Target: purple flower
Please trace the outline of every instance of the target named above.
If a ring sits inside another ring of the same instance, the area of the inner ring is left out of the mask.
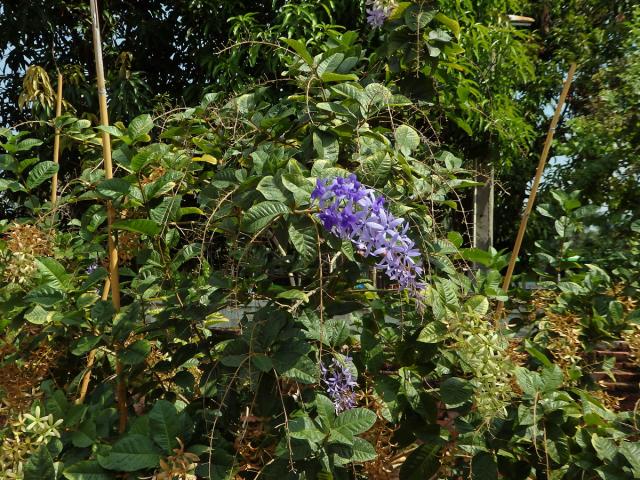
[[[406,289],[415,297],[419,299],[419,293],[425,286],[418,278],[423,274],[421,255],[407,234],[409,226],[404,219],[396,217],[384,207],[385,200],[371,189],[365,188],[353,174],[346,178],[319,179],[310,198],[318,201],[320,211],[317,216],[322,222],[324,227],[338,237],[349,240],[354,243],[358,252],[365,257],[372,256],[381,258],[375,266],[381,270],[392,280],[397,282],[401,289]]]
[[[98,269],[98,265],[97,262],[95,262],[93,263],[87,267],[86,272],[87,275],[90,275]]]
[[[396,6],[395,0],[367,0],[366,5],[371,8],[366,8],[367,18],[367,22],[374,28],[381,28],[386,20],[390,17],[394,7]]]
[[[342,362],[334,357],[328,367],[321,363],[322,382],[325,384],[327,393],[333,402],[337,413],[354,408],[356,404],[356,396],[353,388],[357,386],[357,383],[353,377],[350,367],[354,367],[351,357],[345,356]]]
[[[367,17],[367,21],[372,27],[377,28],[382,27],[387,17],[385,10],[381,9],[374,8],[370,9],[366,9]]]

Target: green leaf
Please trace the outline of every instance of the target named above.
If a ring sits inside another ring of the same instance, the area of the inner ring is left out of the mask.
[[[489,252],[474,247],[472,248],[460,249],[460,254],[462,258],[468,261],[481,264],[482,266],[490,267],[493,261],[493,256]]]
[[[102,339],[101,335],[96,336],[94,335],[85,335],[78,340],[75,345],[71,350],[72,355],[81,356],[93,349]]]
[[[148,437],[136,434],[129,434],[115,443],[109,452],[104,455],[98,454],[98,462],[104,468],[121,472],[131,472],[139,470],[154,468],[159,465],[160,456],[156,448]]]
[[[254,205],[246,211],[242,219],[242,230],[248,233],[256,233],[265,227],[278,216],[286,214],[290,212],[289,208],[283,203],[271,201],[265,201]]]
[[[80,448],[85,448],[89,447],[95,443],[97,439],[96,425],[94,421],[90,418],[81,424],[78,430],[72,432],[71,437],[72,442],[75,447]]]
[[[621,454],[625,457],[631,466],[635,477],[640,479],[640,443],[636,442],[632,443],[627,441],[623,441],[621,445],[619,450]]]
[[[26,301],[35,303],[41,305],[47,306],[51,306],[56,304],[64,299],[64,295],[59,290],[47,285],[42,285],[32,290],[24,297]]]
[[[376,449],[367,441],[359,437],[354,437],[353,441],[353,445],[351,447],[352,450],[351,461],[356,462],[365,462],[373,460],[377,457]]]
[[[35,147],[39,146],[43,144],[43,141],[38,139],[32,138],[28,138],[19,142],[16,147],[17,147],[17,151],[27,151]]]
[[[309,296],[304,292],[300,290],[296,289],[290,289],[279,293],[276,297],[277,298],[300,301],[307,303],[309,300]]]
[[[410,30],[414,32],[424,29],[428,24],[435,16],[435,11],[427,11],[423,10],[423,6],[419,6],[414,4],[405,10],[404,15],[404,19],[405,23]]]
[[[295,52],[310,66],[314,65],[313,58],[307,49],[304,43],[298,40],[286,38],[283,37],[279,39],[295,50]]]
[[[460,33],[460,27],[459,23],[455,20],[450,18],[444,14],[438,11],[434,18],[439,22],[448,27],[453,33],[457,38]]]
[[[125,133],[118,128],[112,125],[100,125],[95,127],[96,130],[103,132],[105,132],[114,137],[118,138],[123,136],[124,134]]]
[[[143,362],[149,354],[151,350],[151,343],[146,340],[142,339],[136,341],[124,349],[118,352],[118,358],[126,365],[136,365]]]
[[[291,419],[289,423],[289,430],[291,438],[306,440],[317,443],[323,441],[326,435],[326,434],[319,430],[310,417],[306,416]]]
[[[127,219],[125,220],[118,220],[112,224],[112,228],[119,230],[125,230],[137,233],[151,236],[156,235],[161,231],[160,225],[154,221],[149,219]]]
[[[86,460],[74,464],[66,468],[63,472],[64,477],[68,480],[111,480],[114,478],[112,474],[105,470],[94,460]]]
[[[128,127],[128,131],[129,135],[134,141],[148,134],[154,126],[152,118],[149,114],[144,114],[137,117],[132,120]]]
[[[370,429],[376,421],[376,415],[373,411],[363,408],[355,408],[341,413],[336,419],[334,423],[334,430],[338,431],[345,434],[358,435]]]
[[[541,387],[544,392],[552,392],[558,389],[562,386],[564,380],[563,373],[559,366],[554,364],[552,367],[545,367],[542,371],[540,377],[542,382]]]
[[[311,384],[316,383],[318,376],[318,371],[317,364],[304,354],[298,353],[294,351],[279,351],[273,358],[273,363],[276,370],[280,375],[306,384]]]
[[[594,433],[591,439],[591,443],[597,454],[598,458],[604,462],[611,462],[616,455],[618,451],[618,447],[612,439],[608,438],[601,437]]]
[[[54,176],[54,174],[58,172],[59,168],[59,165],[51,161],[44,161],[39,163],[34,167],[30,171],[27,178],[26,183],[27,190],[31,190],[42,184],[44,182]]]
[[[465,303],[465,307],[469,309],[472,312],[476,313],[481,316],[487,315],[489,308],[489,304],[488,300],[485,296],[479,295],[475,295],[468,299]]]
[[[66,272],[63,266],[59,262],[52,258],[45,257],[41,257],[36,260],[39,272],[46,281],[46,284],[51,287],[65,292],[70,286],[70,277]]]
[[[329,72],[326,72],[320,76],[321,80],[325,82],[335,82],[354,81],[358,81],[358,76],[354,74],[345,74]]]
[[[56,474],[52,458],[46,445],[41,445],[36,452],[31,455],[24,466],[24,480],[56,480]]]
[[[412,127],[405,125],[400,125],[396,130],[394,134],[396,142],[396,147],[406,156],[410,155],[420,144],[420,137],[418,133]]]
[[[454,407],[462,405],[470,400],[473,394],[473,386],[466,380],[452,376],[440,384],[440,394],[443,402],[450,407]]]
[[[317,75],[321,78],[327,73],[335,72],[342,62],[344,58],[344,53],[335,53],[326,58],[320,62],[317,68]]]
[[[525,394],[532,396],[534,396],[542,390],[542,380],[540,376],[537,372],[533,372],[523,367],[516,367],[515,373],[516,379],[518,384]]]
[[[399,476],[401,480],[423,480],[431,478],[440,469],[440,462],[438,456],[441,447],[434,443],[430,443],[421,445],[409,455],[401,467]]]
[[[173,404],[165,400],[158,400],[153,407],[149,414],[149,418],[152,435],[154,442],[162,448],[167,454],[172,453],[172,449],[178,446],[176,437],[180,436],[180,424],[176,408]]]
[[[258,184],[257,189],[264,197],[266,200],[270,200],[279,202],[283,203],[287,201],[287,197],[283,194],[281,190],[277,185],[273,176],[267,176],[262,178]]]
[[[131,188],[131,184],[122,178],[113,178],[109,179],[105,179],[96,185],[96,192],[103,198],[113,200],[128,195]]]
[[[60,317],[60,313],[53,311],[48,311],[44,309],[39,305],[37,305],[28,313],[24,317],[28,322],[37,325],[43,325],[51,322],[55,319]]]
[[[289,238],[296,251],[300,254],[300,256],[305,263],[309,262],[317,256],[317,241],[315,228],[311,225],[305,227],[301,229],[296,228],[295,224],[290,224],[288,230]]]
[[[479,452],[473,456],[471,464],[472,476],[473,480],[498,480],[498,468],[494,456],[486,452]]]

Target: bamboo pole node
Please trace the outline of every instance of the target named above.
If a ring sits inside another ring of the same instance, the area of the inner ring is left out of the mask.
[[[530,215],[532,211],[539,186],[554,136],[566,98],[568,94],[577,67],[576,63],[571,63],[567,76],[564,83],[545,141],[526,206],[525,210],[522,216],[520,225],[511,255],[506,274],[501,288],[504,294],[508,292],[515,267]],[[500,301],[497,306],[494,316],[496,328],[498,328],[503,312],[504,306],[504,302]]]

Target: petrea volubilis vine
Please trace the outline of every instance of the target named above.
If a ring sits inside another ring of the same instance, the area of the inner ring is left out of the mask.
[[[336,412],[337,413],[354,408],[356,404],[356,396],[354,390],[357,384],[349,367],[353,365],[351,357],[345,356],[342,362],[334,357],[328,367],[321,363],[322,381],[325,385],[327,393],[333,402]]]
[[[320,212],[318,216],[325,228],[340,238],[349,240],[354,243],[359,253],[366,257],[373,256],[381,258],[375,266],[381,270],[392,280],[397,282],[401,289],[408,290],[412,296],[417,297],[425,285],[419,279],[423,272],[421,254],[407,234],[409,226],[403,218],[397,218],[384,207],[385,199],[360,183],[353,174],[346,178],[339,177],[334,179],[318,179],[311,198],[318,201]]]

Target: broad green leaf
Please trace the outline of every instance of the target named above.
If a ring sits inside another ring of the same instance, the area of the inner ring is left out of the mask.
[[[71,350],[72,355],[80,356],[85,354],[91,350],[101,341],[102,337],[101,335],[96,336],[94,335],[85,335],[78,340],[75,344]]]
[[[537,372],[533,372],[523,367],[516,367],[515,373],[516,379],[518,384],[525,394],[532,396],[534,396],[542,390],[542,380],[540,376]]]
[[[28,459],[24,466],[24,480],[56,480],[56,474],[52,457],[46,445],[41,445]]]
[[[317,255],[317,244],[316,231],[312,224],[300,229],[293,224],[289,224],[288,230],[289,238],[296,251],[300,254],[301,259],[306,263],[312,261]]]
[[[334,423],[334,429],[341,432],[356,435],[363,433],[370,429],[376,421],[376,415],[373,411],[363,408],[355,408],[353,409],[344,411],[337,417]]]
[[[276,370],[281,376],[293,379],[306,384],[311,384],[316,383],[319,374],[317,364],[310,359],[307,355],[293,351],[279,351],[274,356],[272,360]]]
[[[112,200],[128,195],[131,188],[131,184],[122,178],[113,178],[109,179],[105,179],[96,185],[96,191],[101,197]]]
[[[545,392],[552,392],[558,389],[562,386],[564,380],[563,373],[559,366],[554,364],[552,367],[545,367],[542,371],[540,376],[542,383],[542,390]]]
[[[331,73],[336,71],[342,62],[344,58],[344,53],[334,53],[320,62],[317,68],[317,75],[321,78],[327,73]]]
[[[405,125],[400,125],[396,130],[394,134],[396,142],[396,148],[398,149],[406,156],[410,155],[420,144],[420,137],[418,133],[412,127]]]
[[[267,176],[262,178],[258,184],[257,189],[264,197],[266,200],[270,200],[279,202],[283,203],[287,201],[287,197],[283,194],[281,190],[278,186],[273,176]]]
[[[498,480],[498,468],[494,456],[486,452],[480,452],[473,456],[471,465],[472,473],[472,480]]]
[[[450,377],[440,384],[440,394],[443,402],[450,407],[454,407],[462,405],[471,400],[473,393],[473,386],[466,380],[455,377]]]
[[[140,339],[118,352],[118,358],[126,365],[135,365],[143,362],[149,354],[151,350],[151,343],[145,339]]]
[[[47,306],[51,306],[63,300],[64,296],[61,291],[48,285],[42,285],[32,290],[24,297],[26,301],[35,303],[41,305]]]
[[[295,52],[310,66],[314,65],[313,58],[302,41],[282,37],[280,40],[288,45],[295,50]]]
[[[95,127],[96,130],[103,132],[105,132],[114,137],[118,138],[123,136],[124,132],[118,128],[112,125],[100,125]]]
[[[422,480],[429,479],[440,469],[440,462],[438,455],[441,447],[434,443],[427,443],[419,446],[409,455],[401,467],[399,476],[400,480]]]
[[[289,208],[284,204],[280,202],[269,201],[265,201],[254,205],[246,211],[242,219],[242,230],[248,233],[256,233],[265,227],[277,217],[286,214],[290,212]]]
[[[19,142],[16,147],[17,147],[17,151],[27,151],[35,147],[39,146],[43,144],[43,141],[38,139],[31,138],[27,138]]]
[[[150,132],[153,127],[153,120],[149,114],[144,114],[137,117],[132,120],[128,127],[128,132],[130,136],[134,141],[142,137]]]
[[[63,266],[55,259],[47,257],[41,257],[36,260],[39,272],[46,281],[46,284],[51,287],[65,292],[70,286],[70,277],[66,272]]]
[[[619,450],[621,454],[625,457],[631,466],[635,477],[640,479],[640,442],[635,442],[623,441],[621,445]]]
[[[358,76],[354,74],[345,74],[329,72],[326,72],[320,76],[321,80],[325,82],[335,82],[354,81],[358,81]]]
[[[114,476],[99,465],[97,461],[93,460],[86,460],[75,463],[66,468],[63,472],[64,477],[68,480],[113,480]]]
[[[44,161],[39,163],[34,167],[30,171],[27,177],[26,183],[25,183],[28,190],[31,190],[42,184],[44,182],[54,176],[55,173],[57,173],[59,169],[59,165],[51,161]]]
[[[289,430],[291,438],[306,440],[317,443],[323,441],[326,435],[326,434],[319,430],[312,420],[307,416],[292,418],[289,423]]]
[[[180,424],[176,408],[173,404],[165,400],[158,400],[153,407],[149,414],[149,418],[151,430],[154,442],[162,448],[167,453],[171,453],[173,448],[178,446],[176,437],[181,436],[180,428]]]
[[[377,457],[376,449],[367,441],[359,437],[354,437],[352,447],[351,445],[352,455],[350,460],[354,462],[365,462],[373,460]]]
[[[96,425],[92,418],[83,421],[78,430],[71,432],[71,439],[74,446],[78,448],[85,448],[89,447],[95,443],[97,439]]]
[[[301,301],[305,303],[309,302],[309,296],[304,292],[300,290],[294,289],[290,289],[279,293],[276,298]]]
[[[476,313],[481,316],[487,315],[489,308],[489,304],[488,300],[485,296],[479,295],[475,295],[467,300],[465,303],[465,307],[469,309],[472,312]]]
[[[618,451],[618,447],[612,439],[598,436],[595,432],[591,439],[592,446],[594,448],[599,459],[605,462],[611,462],[616,455]]]
[[[124,437],[115,443],[109,452],[103,455],[98,454],[98,462],[104,468],[121,472],[133,472],[139,470],[155,468],[159,465],[160,456],[156,448],[148,437],[136,434],[131,434]]]
[[[161,228],[159,224],[152,220],[148,219],[127,219],[123,220],[119,220],[113,223],[112,227],[117,230],[125,230],[137,233],[151,236],[156,235],[160,232]]]
[[[409,29],[414,32],[421,30],[423,30],[434,17],[436,12],[435,11],[425,10],[423,5],[418,5],[414,4],[405,10],[404,15],[404,21]]]
[[[439,22],[448,27],[453,32],[454,36],[458,37],[460,33],[460,25],[456,20],[452,19],[444,14],[438,11],[434,18]]]

